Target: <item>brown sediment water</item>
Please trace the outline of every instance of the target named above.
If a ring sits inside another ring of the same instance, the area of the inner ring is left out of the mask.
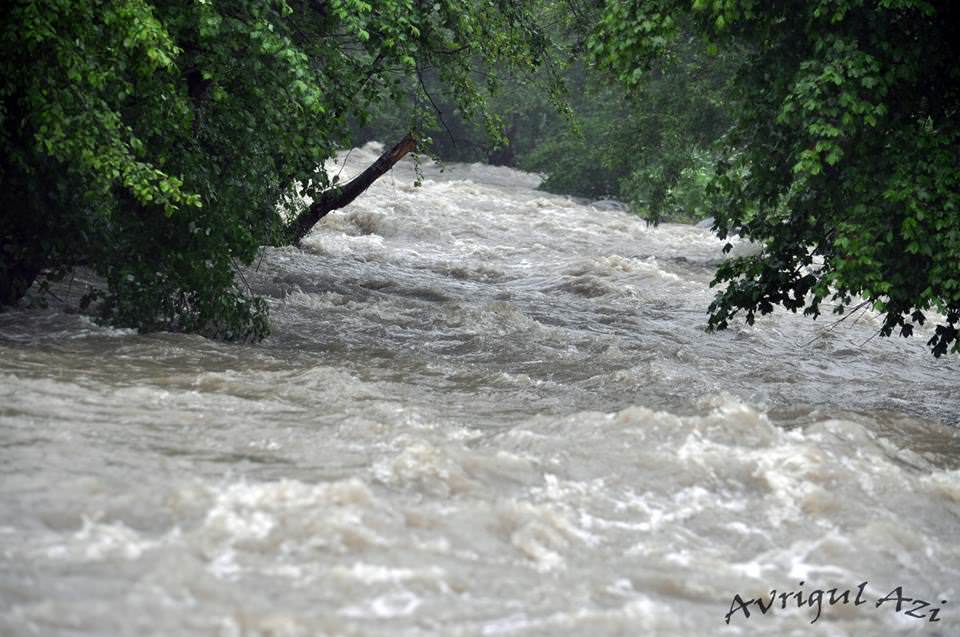
[[[298,248],[268,249],[245,279],[269,301],[274,334],[258,345],[229,345],[193,336],[137,333],[98,326],[85,316],[27,308],[0,314],[0,635],[114,635],[949,635],[960,634],[960,411],[958,358],[932,359],[920,338],[871,339],[879,320],[869,312],[834,327],[781,311],[715,335],[702,330],[721,244],[708,230],[680,225],[650,226],[615,205],[585,203],[536,191],[537,176],[481,165],[426,166],[424,186],[416,188],[408,160],[346,209],[329,215]],[[862,581],[870,603],[825,605],[816,623],[814,607],[795,601],[724,621],[734,595],[752,599],[777,591],[856,588]],[[905,595],[943,607],[937,623],[874,602],[899,585]],[[361,169],[379,150],[371,145],[352,152],[345,174]]]

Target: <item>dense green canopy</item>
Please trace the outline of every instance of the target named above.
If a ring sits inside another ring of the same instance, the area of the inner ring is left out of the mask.
[[[437,0],[426,4],[412,0],[233,0],[229,3],[199,0],[43,0],[5,3],[2,13],[0,113],[0,210],[0,304],[14,302],[41,270],[54,275],[77,263],[92,266],[108,283],[97,299],[101,315],[114,324],[139,328],[195,331],[228,338],[260,337],[268,331],[263,302],[247,294],[235,273],[238,265],[252,261],[259,246],[284,240],[277,204],[295,188],[311,196],[329,185],[317,168],[346,142],[352,121],[362,120],[371,106],[382,99],[427,101],[406,91],[407,81],[429,68],[464,112],[484,115],[484,93],[495,68],[533,68],[543,58],[545,43],[527,6],[507,0]]]
[[[761,255],[727,260],[719,269],[715,283],[726,284],[711,307],[710,327],[723,328],[741,311],[749,322],[779,305],[817,317],[824,299],[836,300],[834,311],[842,314],[860,296],[884,314],[883,336],[898,330],[906,337],[934,311],[938,325],[929,343],[934,355],[960,350],[957,325],[960,320],[960,64],[960,5],[951,1],[897,0],[839,0],[762,2],[751,0],[697,0],[690,5],[660,0],[625,2],[609,1],[590,47],[595,58],[627,83],[642,81],[644,71],[677,37],[693,33],[710,39],[715,47],[739,46],[743,52],[737,75],[736,126],[725,139],[726,156],[712,182],[716,228],[722,238],[735,231],[764,246]]]

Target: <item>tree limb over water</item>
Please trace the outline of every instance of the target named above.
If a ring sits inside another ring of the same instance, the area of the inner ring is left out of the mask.
[[[428,71],[459,111],[482,122],[495,119],[488,102],[501,74],[531,75],[557,54],[542,26],[540,3],[468,0],[337,2],[251,0],[240,3],[157,2],[109,3],[43,0],[0,4],[0,288],[0,307],[17,304],[35,279],[61,274],[79,262],[88,263],[100,281],[83,297],[105,323],[144,331],[192,332],[229,340],[259,340],[269,332],[266,302],[245,285],[237,269],[254,261],[263,246],[299,240],[325,214],[350,202],[415,146],[437,115],[418,89],[418,70]],[[394,131],[413,134],[351,183],[337,184],[316,169],[351,144],[352,127],[369,119],[375,107],[410,114]],[[312,181],[315,203],[290,226],[276,206],[295,185]]]
[[[407,134],[404,138],[389,150],[385,152],[372,164],[361,173],[342,186],[335,186],[321,193],[320,197],[294,219],[287,227],[290,243],[299,243],[319,221],[331,211],[345,207],[371,186],[379,178],[391,169],[399,161],[416,148],[417,141],[412,134]]]

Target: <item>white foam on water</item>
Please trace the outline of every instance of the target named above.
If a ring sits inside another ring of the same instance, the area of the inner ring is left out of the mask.
[[[99,327],[76,315],[25,309],[0,315],[0,630],[3,634],[310,635],[866,635],[950,634],[960,578],[960,437],[955,430],[960,363],[931,359],[918,339],[869,340],[878,326],[875,316],[854,317],[833,328],[782,312],[716,335],[703,332],[713,268],[724,258],[720,242],[706,230],[674,224],[648,225],[611,202],[583,202],[534,190],[538,176],[481,165],[424,166],[424,186],[414,188],[412,163],[406,160],[345,209],[329,214],[304,241],[304,248],[269,248],[244,274],[252,289],[269,297],[274,333],[259,345],[230,345],[174,334],[141,335]],[[902,585],[907,596],[949,601],[940,626],[909,619],[887,607],[829,606],[815,625],[809,608],[789,607],[724,623],[732,598],[798,590],[856,587],[863,580],[873,600]],[[340,178],[355,175],[379,155],[382,145],[353,150]],[[734,238],[736,255],[757,248]]]

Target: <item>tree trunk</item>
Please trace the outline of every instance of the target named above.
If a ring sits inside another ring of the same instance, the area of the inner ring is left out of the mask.
[[[321,193],[319,198],[306,210],[296,217],[287,227],[290,243],[299,243],[319,220],[332,211],[346,206],[362,193],[380,177],[387,172],[401,159],[416,147],[416,139],[408,133],[402,140],[391,149],[383,154],[371,165],[360,174],[342,186],[336,186]]]

